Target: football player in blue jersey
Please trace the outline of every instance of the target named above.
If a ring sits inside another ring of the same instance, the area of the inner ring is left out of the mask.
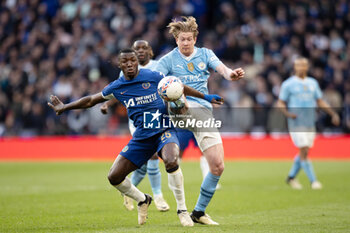
[[[219,60],[212,50],[205,48],[199,48],[195,46],[198,33],[198,26],[194,17],[183,17],[182,21],[173,20],[168,26],[170,28],[170,32],[176,40],[177,47],[160,59],[157,65],[156,70],[166,75],[170,75],[178,77],[183,83],[203,93],[208,93],[207,81],[210,75],[209,68],[215,70],[226,79],[231,81],[238,80],[244,77],[245,72],[241,67],[233,70],[229,68]],[[198,127],[191,128],[193,132],[199,147],[204,155],[209,166],[209,171],[202,183],[200,190],[200,194],[191,216],[194,222],[210,225],[218,225],[218,223],[212,220],[205,212],[207,207],[215,192],[219,180],[224,168],[224,153],[221,136],[217,129],[203,130]],[[187,97],[189,108],[187,115],[195,119],[213,118],[211,105],[208,101],[194,97]]]
[[[295,74],[282,83],[282,84],[277,105],[288,119],[288,127],[292,141],[299,149],[299,153],[295,156],[293,165],[289,173],[286,182],[294,189],[302,189],[302,186],[295,177],[302,167],[311,183],[311,189],[321,189],[322,185],[317,179],[311,163],[307,158],[309,150],[313,145],[316,132],[315,126],[316,116],[316,107],[320,107],[322,109],[332,117],[332,123],[335,125],[339,125],[340,121],[338,114],[330,108],[330,107],[322,98],[322,93],[317,81],[313,78],[307,76],[309,66],[308,59],[299,56],[294,62],[294,68]]]
[[[155,72],[148,69],[138,69],[138,60],[135,52],[131,49],[125,49],[120,51],[118,58],[120,68],[123,72],[123,76],[108,85],[99,93],[83,97],[78,100],[64,105],[57,96],[50,96],[50,102],[47,104],[59,115],[68,110],[89,108],[97,104],[113,98],[118,99],[127,109],[128,117],[132,119],[136,128],[132,138],[129,142],[119,154],[112,166],[108,175],[109,182],[124,195],[128,196],[138,202],[138,222],[140,225],[145,223],[148,215],[148,208],[152,200],[151,196],[143,193],[133,185],[127,175],[144,164],[157,152],[159,156],[163,159],[168,176],[168,184],[174,195],[177,203],[177,212],[180,222],[184,226],[193,226],[193,222],[188,212],[186,207],[182,172],[178,163],[179,148],[175,130],[170,127],[158,127],[160,120],[168,113],[166,105],[157,92],[157,87],[159,82],[164,76],[158,72]],[[207,99],[214,103],[222,103],[221,97],[214,95],[207,95],[199,92],[187,86],[184,86],[184,94]]]
[[[131,176],[131,183],[136,186],[141,182],[147,173],[151,186],[153,194],[154,201],[156,208],[160,211],[169,211],[169,206],[163,197],[161,186],[161,174],[159,168],[159,160],[157,155],[155,153],[150,160],[140,168],[134,171]],[[153,55],[153,51],[147,40],[138,40],[133,43],[132,49],[136,52],[139,63],[139,68],[154,70],[158,62],[152,59]],[[101,109],[102,113],[106,114],[109,107],[117,103],[117,99],[111,99],[103,104],[100,109]],[[124,206],[129,210],[134,210],[133,200],[127,196],[124,196]],[[128,124],[132,136],[136,129],[132,120],[130,118]],[[123,75],[123,72],[120,72],[119,78]]]

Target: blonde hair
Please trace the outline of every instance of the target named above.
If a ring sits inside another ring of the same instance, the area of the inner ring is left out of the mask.
[[[182,16],[183,21],[177,21],[176,19],[172,19],[174,20],[166,27],[170,28],[169,33],[170,33],[175,37],[173,38],[177,39],[180,32],[192,32],[194,37],[195,38],[196,38],[199,32],[198,31],[198,26],[195,18],[191,16],[189,17]]]

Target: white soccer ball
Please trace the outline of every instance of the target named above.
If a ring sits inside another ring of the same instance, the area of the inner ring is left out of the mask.
[[[157,89],[160,96],[160,97],[166,101],[175,101],[179,99],[183,94],[184,90],[184,86],[180,79],[174,76],[166,76],[159,82],[158,87]]]

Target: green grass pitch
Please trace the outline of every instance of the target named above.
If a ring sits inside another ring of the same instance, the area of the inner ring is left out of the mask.
[[[162,213],[158,212],[153,204],[150,208],[148,222],[143,226],[137,226],[137,211],[128,212],[122,205],[122,197],[108,182],[106,176],[111,163],[98,162],[48,163],[43,162],[33,163],[0,163],[0,232],[163,232],[323,232],[350,232],[350,162],[334,162],[328,161],[314,162],[314,166],[319,179],[324,184],[324,189],[316,191],[311,189],[306,177],[302,171],[299,179],[305,188],[300,191],[292,190],[283,182],[292,162],[237,162],[226,162],[225,170],[221,180],[222,189],[217,191],[207,210],[214,220],[219,222],[221,226],[210,226],[196,225],[192,228],[182,228],[175,212],[176,206],[171,192],[167,186],[167,179],[163,164],[161,163],[163,193],[172,208],[169,212]],[[186,201],[189,210],[193,209],[197,199],[202,178],[198,162],[182,162],[182,167],[185,181]],[[148,177],[138,186],[144,191],[151,194]]]

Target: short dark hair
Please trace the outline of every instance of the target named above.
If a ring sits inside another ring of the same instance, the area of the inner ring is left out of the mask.
[[[135,53],[136,54],[135,50],[134,50],[130,48],[123,48],[125,49],[121,49],[118,54],[119,57],[121,53]]]

